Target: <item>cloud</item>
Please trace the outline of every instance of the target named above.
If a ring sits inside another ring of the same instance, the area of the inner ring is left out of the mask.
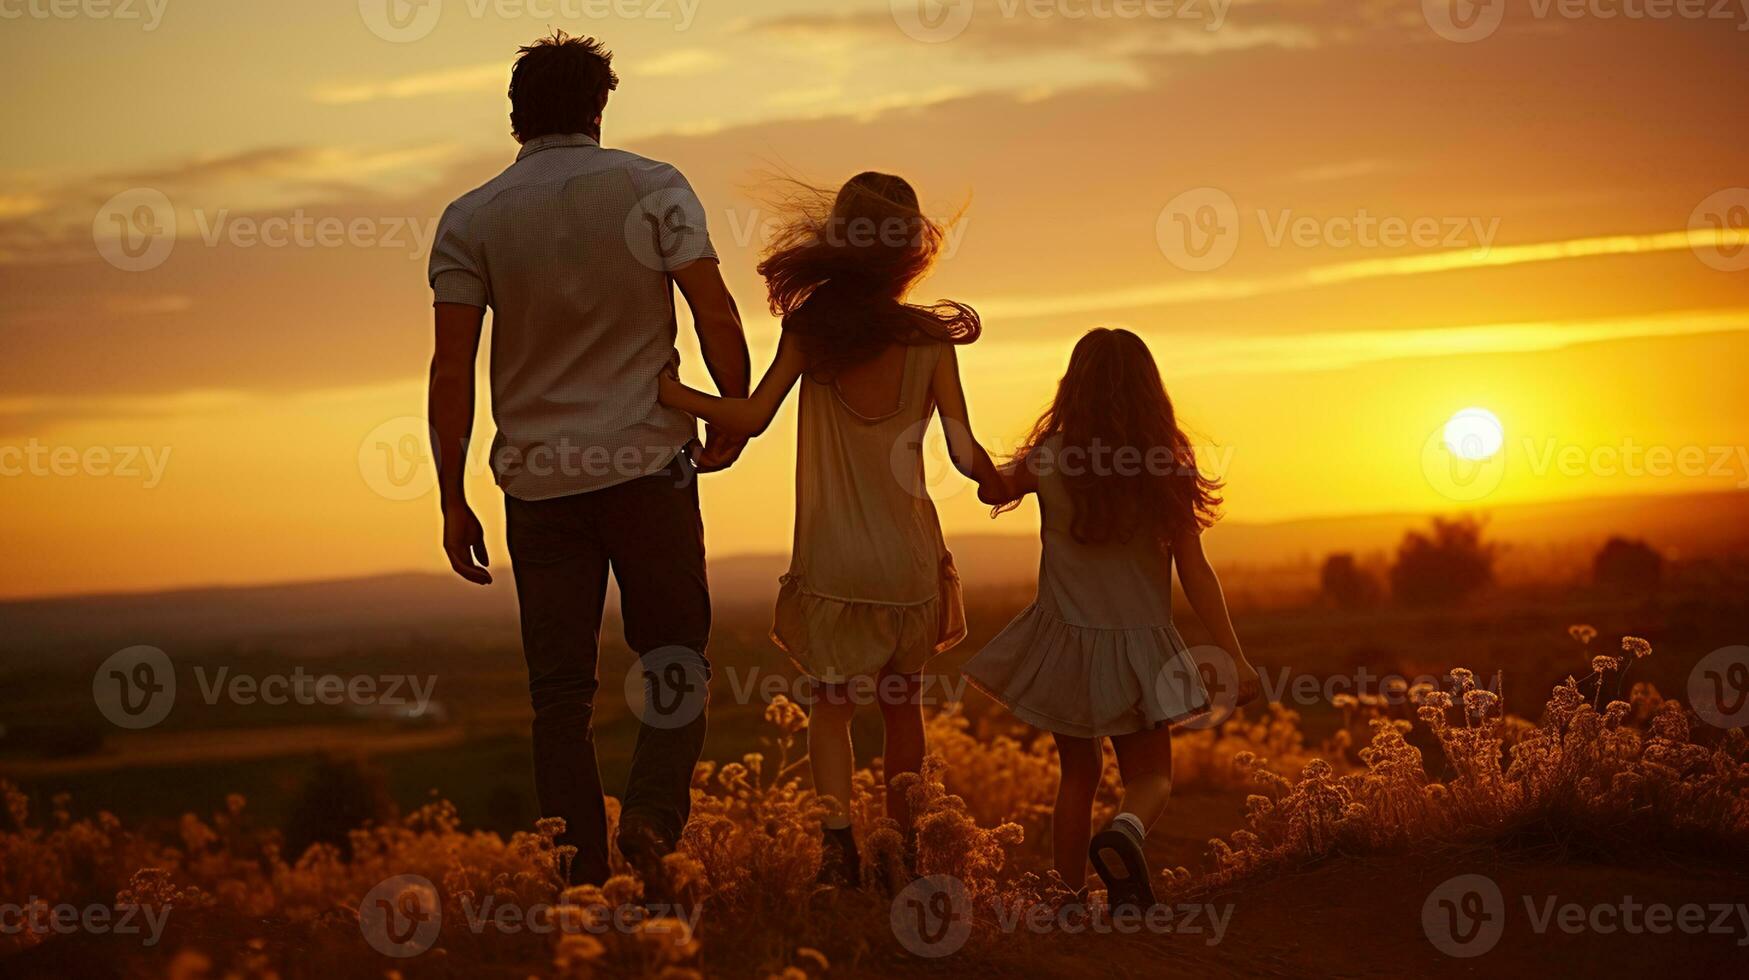
[[[0,264],[43,265],[92,258],[92,222],[106,202],[122,192],[142,187],[164,193],[178,213],[180,234],[193,234],[199,223],[181,220],[194,208],[209,214],[283,210],[323,202],[333,205],[352,198],[397,198],[411,177],[428,186],[456,156],[458,148],[449,142],[376,148],[296,146],[261,147],[242,152],[193,157],[160,166],[77,175],[50,185],[25,174],[0,174],[0,182],[10,182],[15,189],[0,201]]]
[[[360,103],[462,93],[476,93],[490,86],[508,84],[509,66],[500,61],[408,75],[382,81],[324,86],[314,91],[311,96],[318,104],[349,105]]]
[[[968,53],[990,58],[1164,54],[1208,55],[1266,47],[1305,48],[1343,41],[1380,26],[1389,16],[1388,10],[1370,2],[1312,0],[1182,0],[1152,4],[1095,3],[1091,0],[968,0],[972,10],[960,31],[928,47],[956,56]],[[749,22],[743,30],[774,36],[793,42],[843,50],[853,43],[888,43],[918,50],[920,42],[901,26],[902,8],[896,4],[890,9],[781,15]],[[925,4],[950,7],[931,0],[916,0],[921,11]]]
[[[316,103],[328,105],[345,105],[461,94],[476,95],[485,91],[502,91],[508,84],[511,66],[503,60],[406,75],[377,81],[325,85],[314,90],[310,96]],[[683,48],[668,50],[649,58],[617,66],[621,74],[630,78],[669,78],[698,76],[716,69],[726,62],[721,55],[704,49]]]
[[[1407,326],[1376,330],[1339,330],[1292,334],[1192,334],[1133,326],[1162,350],[1169,350],[1174,377],[1261,375],[1339,370],[1387,361],[1548,352],[1580,345],[1646,338],[1668,338],[1749,331],[1749,307],[1673,311],[1644,315],[1583,319],[1430,326]],[[1068,344],[1055,339],[1014,341],[980,354],[985,368],[1018,377],[1050,377],[1059,371]]]
[[[1204,278],[1085,292],[994,297],[978,305],[986,316],[1025,318],[1096,312],[1222,300],[1233,300],[1377,279],[1621,255],[1641,255],[1697,249],[1734,249],[1749,246],[1749,229],[1718,228],[1612,236],[1392,256],[1313,266],[1273,276]]]

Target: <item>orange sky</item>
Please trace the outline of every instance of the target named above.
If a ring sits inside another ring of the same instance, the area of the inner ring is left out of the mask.
[[[1740,378],[1749,358],[1749,110],[1749,20],[1562,17],[1510,2],[1491,35],[1464,44],[1440,36],[1414,1],[1263,0],[1178,7],[1183,17],[1099,16],[1148,9],[1078,0],[937,5],[940,19],[908,17],[905,3],[628,0],[618,18],[566,0],[440,0],[372,29],[358,4],[249,4],[175,0],[137,19],[22,17],[0,24],[0,54],[16,95],[1,105],[0,194],[0,523],[12,560],[0,565],[0,596],[328,577],[442,565],[428,464],[414,451],[430,339],[424,237],[443,205],[511,160],[503,86],[513,49],[553,24],[608,39],[624,80],[607,111],[605,141],[675,162],[698,187],[762,368],[777,337],[751,270],[762,241],[761,175],[781,170],[826,183],[872,167],[905,174],[940,212],[964,211],[951,248],[919,298],[953,297],[985,313],[986,337],[962,355],[978,434],[1005,449],[1047,397],[1073,339],[1090,325],[1126,324],[1150,340],[1182,411],[1228,479],[1230,518],[1242,521],[1749,486],[1749,399]],[[732,471],[706,484],[706,528],[716,554],[788,548],[794,409]],[[1497,470],[1454,491],[1423,465],[1446,418],[1468,405],[1490,408],[1506,427]],[[167,254],[118,251],[113,235],[145,202],[176,223]],[[943,476],[939,495],[948,534],[993,528],[957,479]],[[491,482],[476,471],[472,493],[502,563],[501,510]],[[993,529],[1030,531],[1026,510]]]

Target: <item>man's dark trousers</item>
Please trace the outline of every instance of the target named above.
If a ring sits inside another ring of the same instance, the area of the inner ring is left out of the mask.
[[[609,876],[606,812],[592,729],[600,633],[609,569],[619,586],[626,641],[645,667],[645,703],[620,819],[643,820],[670,842],[677,841],[689,814],[691,777],[706,735],[705,705],[709,668],[705,654],[711,622],[696,471],[683,453],[661,472],[595,491],[533,502],[507,497],[507,536],[521,611],[521,627],[534,711],[533,742],[537,792],[543,817],[563,817],[567,827],[558,842],[578,848],[569,876],[574,884],[600,884]],[[613,678],[609,696],[619,697],[619,679]]]

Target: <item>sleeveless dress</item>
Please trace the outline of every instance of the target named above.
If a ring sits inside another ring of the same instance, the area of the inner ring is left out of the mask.
[[[1196,664],[1172,621],[1170,554],[1149,537],[1137,535],[1125,543],[1082,545],[1071,532],[1075,507],[1061,476],[1048,470],[1039,474],[1042,550],[1037,599],[962,668],[968,680],[1031,726],[1066,735],[1089,738],[1125,734],[1184,720],[1208,712],[1211,702]],[[1058,457],[1060,436],[1046,443]]]
[[[936,408],[930,385],[942,352],[941,343],[923,343],[906,347],[897,408],[879,417],[863,417],[847,405],[834,384],[801,378],[795,534],[791,568],[781,581],[771,637],[807,675],[834,684],[887,669],[906,675],[920,671],[928,659],[963,640],[966,627],[960,581],[927,490],[921,446]]]

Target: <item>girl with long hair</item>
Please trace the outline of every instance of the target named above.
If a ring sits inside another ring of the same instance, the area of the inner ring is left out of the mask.
[[[1226,657],[1232,691],[1220,691],[1223,711],[1257,698],[1260,679],[1240,650],[1218,579],[1204,552],[1200,533],[1216,521],[1221,483],[1198,470],[1194,448],[1182,430],[1152,354],[1140,338],[1125,329],[1094,329],[1078,341],[1054,399],[1004,471],[996,513],[1013,508],[1028,493],[1037,493],[1041,512],[1042,555],[1037,599],[964,666],[966,677],[1022,720],[1055,735],[1061,771],[1052,824],[1055,868],[1072,894],[1083,891],[1089,857],[1106,886],[1112,908],[1149,906],[1155,900],[1141,843],[1167,804],[1171,787],[1171,723],[1209,714],[1218,706],[1172,619],[1171,569],[1175,563],[1186,597]],[[1124,782],[1120,812],[1098,836],[1091,833],[1092,806],[1103,768],[1101,739],[1110,737]]]
[[[992,492],[1002,481],[987,453],[972,439],[955,349],[978,339],[981,323],[972,308],[957,303],[911,304],[907,294],[930,270],[943,242],[942,228],[923,214],[913,187],[899,177],[871,172],[855,175],[835,195],[801,196],[798,207],[758,267],[783,330],[774,362],[748,399],[721,399],[666,378],[660,399],[732,435],[752,437],[764,431],[793,387],[801,381],[795,531],[791,567],[782,579],[771,637],[816,684],[808,728],[809,759],[816,791],[832,808],[823,825],[822,881],[860,885],[861,862],[850,820],[854,763],[850,728],[857,703],[872,694],[883,716],[887,814],[908,831],[911,817],[903,795],[890,791],[893,776],[919,771],[925,750],[919,683],[925,662],[963,640],[966,630],[960,583],[925,482],[922,442],[931,418],[940,412],[954,466]]]

